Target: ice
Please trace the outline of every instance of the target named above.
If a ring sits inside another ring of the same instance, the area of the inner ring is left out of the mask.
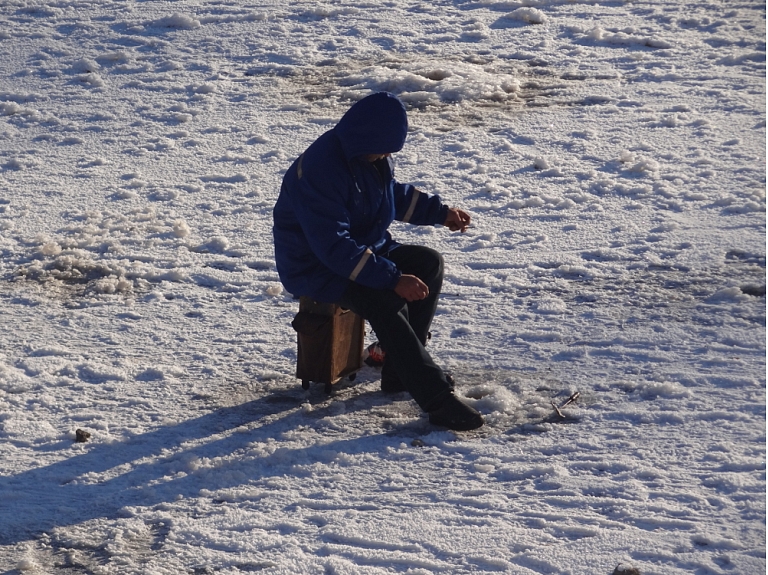
[[[765,8],[762,4],[587,2],[567,0],[483,0],[455,3],[304,3],[19,1],[0,6],[0,534],[0,571],[32,573],[431,573],[714,574],[765,573]],[[456,392],[483,413],[488,424],[474,433],[457,433],[434,427],[407,394],[381,395],[379,371],[369,367],[335,385],[330,399],[319,384],[304,392],[296,377],[296,335],[290,325],[299,304],[279,284],[271,240],[271,209],[288,165],[357,99],[382,88],[397,92],[409,110],[409,139],[396,157],[397,176],[472,212],[468,233],[393,225],[395,238],[436,248],[446,256],[446,277],[427,349],[456,379]],[[87,442],[76,442],[78,428],[91,434]]]

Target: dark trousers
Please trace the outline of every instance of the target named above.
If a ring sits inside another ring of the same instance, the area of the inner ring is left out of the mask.
[[[419,277],[429,287],[429,295],[425,299],[408,303],[392,290],[379,290],[351,282],[338,304],[343,307],[351,310],[368,321],[375,332],[385,353],[385,361],[382,371],[382,378],[389,373],[396,377],[424,411],[436,409],[453,388],[441,368],[435,364],[425,348],[431,323],[435,313],[443,279],[443,258],[437,251],[423,246],[403,245],[391,251],[386,257],[394,262],[401,272]]]

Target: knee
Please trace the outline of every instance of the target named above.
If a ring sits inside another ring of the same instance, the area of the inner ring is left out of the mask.
[[[425,247],[425,251],[424,255],[425,263],[424,267],[430,277],[442,280],[444,273],[444,268],[445,266],[444,259],[441,253],[431,248]]]
[[[437,280],[442,281],[444,270],[444,260],[442,255],[437,251],[426,246],[414,245],[405,245],[393,250],[391,256],[393,261],[403,273],[415,275],[427,283]]]

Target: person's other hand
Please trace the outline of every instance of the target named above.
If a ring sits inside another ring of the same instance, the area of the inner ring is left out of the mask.
[[[462,210],[457,208],[450,208],[444,224],[447,227],[452,231],[461,231],[462,233],[466,231],[470,224],[471,218],[469,214]]]
[[[425,299],[429,294],[429,288],[425,283],[416,276],[404,274],[400,278],[394,290],[398,296],[409,302]]]

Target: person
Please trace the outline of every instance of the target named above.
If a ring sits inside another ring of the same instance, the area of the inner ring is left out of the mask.
[[[273,233],[277,271],[285,289],[296,297],[307,296],[321,302],[338,304],[368,320],[386,354],[381,374],[381,390],[386,393],[408,391],[434,424],[456,430],[476,429],[485,423],[480,413],[455,396],[452,380],[433,360],[425,348],[442,284],[445,263],[440,253],[425,246],[399,244],[387,230],[394,220],[420,225],[442,225],[453,231],[465,232],[472,219],[466,211],[445,205],[439,196],[420,191],[412,185],[399,183],[395,178],[392,154],[403,149],[408,127],[406,109],[395,95],[378,91],[353,104],[334,127],[323,134],[295,160],[285,174],[273,213]]]

